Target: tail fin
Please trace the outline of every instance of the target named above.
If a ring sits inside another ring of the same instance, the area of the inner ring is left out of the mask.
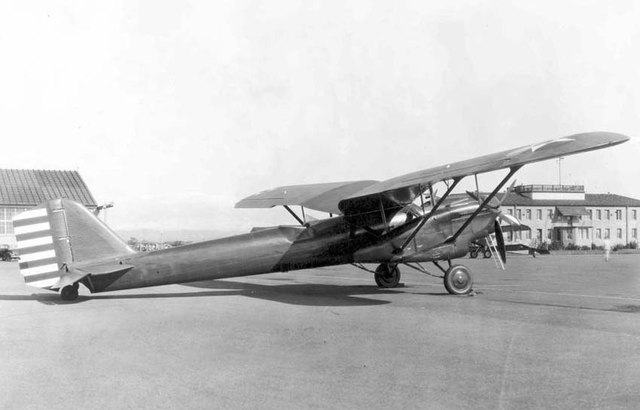
[[[66,271],[65,266],[73,263],[122,256],[134,253],[111,229],[79,203],[65,199],[55,199],[16,216],[13,221],[20,260],[20,271],[28,285],[48,289],[56,289]]]

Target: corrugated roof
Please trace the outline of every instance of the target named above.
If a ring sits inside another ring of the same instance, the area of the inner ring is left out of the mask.
[[[640,200],[635,199],[614,194],[591,194],[585,193],[585,200],[565,200],[555,199],[534,200],[527,196],[512,192],[510,192],[503,202],[502,206],[555,206],[559,205],[570,206],[599,206],[604,207],[629,206],[640,207]]]
[[[0,205],[29,206],[35,206],[48,200],[58,198],[67,198],[83,204],[88,207],[94,207],[98,205],[86,185],[77,171],[39,170],[0,169]]]

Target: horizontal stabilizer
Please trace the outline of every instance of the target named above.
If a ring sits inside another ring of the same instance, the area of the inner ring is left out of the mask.
[[[64,271],[66,267],[66,272],[61,275],[58,282],[51,287],[54,288],[61,288],[79,281],[89,275],[102,275],[128,271],[134,267],[133,265],[116,263],[99,263],[97,264],[86,264],[82,266],[69,266],[71,267],[62,266]]]
[[[93,275],[102,275],[116,273],[131,270],[135,265],[121,263],[109,262],[107,263],[103,263],[83,265],[73,267],[72,269],[81,272],[89,273]]]

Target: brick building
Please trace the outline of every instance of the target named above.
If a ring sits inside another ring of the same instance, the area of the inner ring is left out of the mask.
[[[613,194],[593,194],[585,193],[584,186],[578,185],[520,185],[507,195],[501,206],[504,211],[515,216],[524,224],[530,227],[531,231],[514,232],[506,235],[505,240],[509,243],[530,243],[533,236],[539,243],[546,242],[550,244],[556,241],[564,246],[571,244],[579,246],[602,246],[605,239],[609,239],[612,245],[638,243],[638,230],[640,226],[640,200]]]

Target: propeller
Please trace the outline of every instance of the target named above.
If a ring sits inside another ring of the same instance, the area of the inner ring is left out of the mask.
[[[496,242],[496,247],[498,251],[500,257],[503,263],[506,264],[506,249],[502,229],[500,224],[497,219],[494,223],[494,227]]]

